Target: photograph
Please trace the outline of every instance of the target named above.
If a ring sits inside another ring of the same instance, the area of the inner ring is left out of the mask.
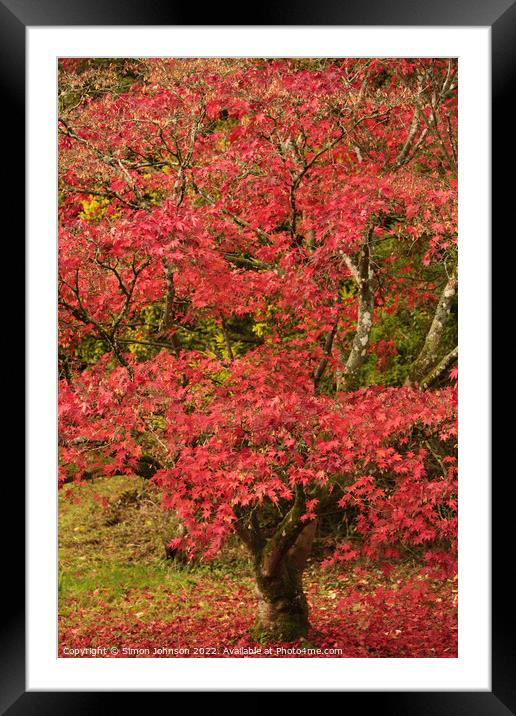
[[[80,57],[57,60],[58,366],[58,657],[63,659],[164,658],[458,659],[458,302],[458,105],[461,83],[457,57]]]

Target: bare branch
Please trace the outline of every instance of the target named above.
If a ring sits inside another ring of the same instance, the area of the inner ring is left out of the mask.
[[[431,388],[443,376],[446,371],[458,358],[458,348],[457,346],[443,357],[439,362],[427,375],[420,383],[420,389],[425,390]]]
[[[224,338],[229,359],[232,361],[234,360],[234,355],[230,338],[225,321],[223,319],[222,324],[222,331]]]
[[[353,386],[359,370],[365,361],[371,331],[374,306],[374,293],[372,287],[372,277],[371,260],[373,233],[374,226],[371,225],[364,239],[361,249],[357,272],[358,272],[358,283],[360,291],[357,326],[350,353],[343,372],[337,373],[337,390],[348,390]]]
[[[334,324],[326,339],[324,349],[323,356],[313,376],[314,386],[317,392],[318,388],[327,366],[330,358],[338,324],[338,318]]]
[[[406,381],[406,385],[413,385],[420,382],[427,374],[436,361],[438,350],[444,330],[447,317],[450,311],[451,305],[457,291],[457,278],[455,272],[447,282],[442,292],[434,314],[432,322],[428,332],[423,346],[418,356],[412,366]]]

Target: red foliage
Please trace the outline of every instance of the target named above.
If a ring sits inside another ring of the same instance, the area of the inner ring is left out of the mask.
[[[376,257],[374,301],[387,312],[397,310],[400,292],[409,306],[425,305],[436,297],[434,282],[424,278],[423,267],[445,260],[455,246],[457,201],[455,176],[456,86],[447,60],[338,60],[317,67],[292,60],[155,60],[147,62],[147,76],[121,95],[110,91],[85,100],[60,120],[61,195],[59,240],[60,350],[67,358],[68,374],[58,390],[62,480],[73,465],[77,479],[94,466],[109,474],[131,472],[142,451],[142,435],[151,435],[162,466],[154,478],[163,490],[164,506],[178,511],[188,530],[180,546],[213,557],[234,527],[238,515],[255,507],[291,504],[296,486],[303,485],[307,498],[304,522],[317,517],[320,495],[337,494],[340,508],[354,511],[359,542],[338,547],[333,560],[352,560],[357,552],[393,560],[402,546],[423,546],[432,559],[449,566],[456,544],[456,460],[446,446],[456,442],[456,390],[452,387],[422,392],[416,388],[375,386],[350,392],[318,389],[314,374],[335,375],[345,367],[345,350],[354,335],[358,309],[358,292],[342,296],[342,282],[352,278],[349,258],[359,251],[365,233],[372,231],[372,242],[393,241],[393,252]],[[204,321],[225,330],[226,322],[242,320],[268,328],[252,348],[233,355],[230,339],[225,355],[211,355],[187,335]],[[102,342],[103,357],[86,367],[79,365],[79,349],[88,335]],[[146,308],[160,307],[160,326],[138,333]],[[127,349],[138,342],[167,348],[139,360]],[[427,442],[438,441],[449,454],[438,470]],[[391,341],[376,346],[380,362],[397,352]],[[326,349],[332,330],[343,350]],[[80,66],[68,59],[62,70],[73,74]],[[419,122],[406,152],[413,119]],[[89,214],[83,201],[97,199]]]
[[[286,657],[357,658],[453,658],[457,656],[456,592],[454,581],[432,582],[428,578],[380,579],[376,575],[371,583],[371,571],[367,570],[368,579],[352,577],[338,586],[321,591],[316,581],[308,583],[308,597],[313,625],[305,641],[261,644],[252,639],[247,632],[254,619],[254,601],[250,588],[241,587],[224,594],[210,594],[210,612],[207,617],[193,602],[185,615],[166,621],[142,619],[127,614],[122,618],[112,612],[113,606],[106,603],[101,616],[75,609],[72,617],[62,618],[59,630],[59,657],[150,658],[154,657],[219,658],[249,657],[254,658]],[[321,649],[319,653],[303,652],[303,648]]]

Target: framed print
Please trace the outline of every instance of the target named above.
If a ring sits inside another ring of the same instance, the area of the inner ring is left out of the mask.
[[[105,710],[120,691],[341,691],[352,697],[380,700],[393,713],[509,713],[515,706],[502,592],[491,594],[491,568],[500,584],[506,572],[503,495],[491,545],[491,467],[490,421],[491,227],[507,215],[509,186],[496,180],[490,196],[491,94],[494,167],[509,157],[508,81],[512,73],[515,10],[508,2],[485,8],[403,3],[327,10],[307,4],[265,12],[250,25],[189,25],[189,10],[110,2],[101,7],[54,2],[2,4],[2,61],[11,135],[21,128],[26,91],[28,351],[27,355],[26,612],[16,582],[2,651],[3,707],[9,713]],[[20,168],[19,139],[9,166]]]

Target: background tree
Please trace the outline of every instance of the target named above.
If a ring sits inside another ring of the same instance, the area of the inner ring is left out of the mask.
[[[409,548],[433,563],[453,570],[456,528],[456,296],[457,69],[455,60],[298,59],[106,60],[62,60],[60,70],[59,319],[61,479],[96,468],[108,473],[131,472],[144,456],[160,466],[152,479],[162,488],[164,506],[179,513],[186,531],[171,542],[171,548],[213,557],[232,531],[240,537],[253,558],[259,605],[254,635],[284,640],[297,638],[308,630],[308,610],[302,587],[302,574],[321,515],[330,507],[353,525],[352,538],[337,543],[332,561],[346,561],[361,553],[373,559],[394,559]]]

